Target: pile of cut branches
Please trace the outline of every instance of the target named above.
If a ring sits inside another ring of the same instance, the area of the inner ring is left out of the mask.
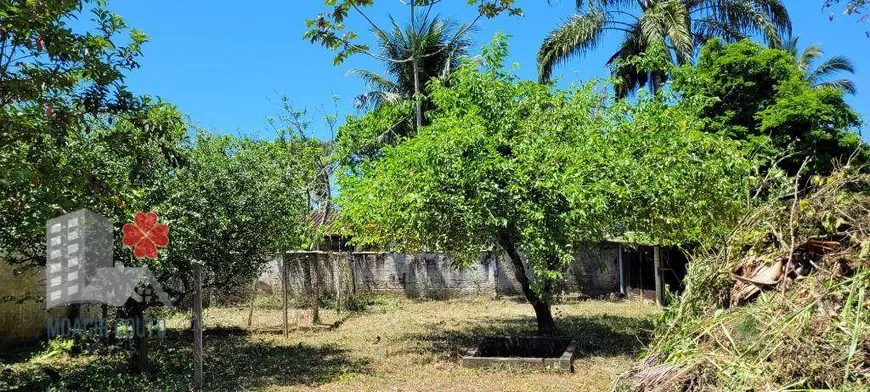
[[[716,250],[697,255],[690,261],[685,292],[666,311],[656,328],[655,338],[641,362],[622,376],[613,388],[617,391],[708,391],[818,389],[853,391],[870,391],[870,222],[870,176],[842,170],[829,177],[817,179],[812,187],[801,192],[791,191],[791,196],[770,199],[751,211]]]

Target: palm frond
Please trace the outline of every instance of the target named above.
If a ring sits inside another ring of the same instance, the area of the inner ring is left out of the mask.
[[[680,0],[668,0],[655,3],[639,18],[640,30],[647,46],[657,41],[670,47],[676,52],[676,56],[681,63],[689,60],[692,56],[694,47],[689,12]]]
[[[799,45],[799,40],[800,36],[790,36],[783,42],[780,48],[784,50],[796,58],[798,57]]]
[[[356,109],[373,108],[379,107],[383,105],[395,103],[400,101],[404,98],[401,95],[384,91],[371,91],[362,94],[354,98],[354,105]]]
[[[351,69],[346,74],[346,76],[354,75],[360,78],[370,88],[386,92],[397,93],[399,92],[398,86],[393,82],[384,76],[372,71],[357,69]]]
[[[850,95],[855,95],[857,91],[854,83],[852,80],[843,78],[843,79],[828,81],[816,84],[815,86],[823,88],[833,88],[841,90]]]
[[[697,47],[703,44],[713,37],[719,37],[727,41],[732,42],[737,41],[747,36],[736,27],[711,16],[693,20],[693,30],[695,38],[695,46]]]
[[[812,73],[808,75],[808,80],[815,81],[825,79],[837,73],[844,72],[854,74],[855,70],[853,64],[849,58],[842,56],[834,56],[818,66]]]
[[[692,3],[691,13],[698,19],[707,19],[718,20],[730,30],[738,31],[743,35],[759,34],[771,45],[778,47],[782,46],[783,37],[791,36],[791,22],[787,10],[780,0],[703,0]]]
[[[436,15],[431,17],[425,13],[421,13],[416,20],[416,25],[407,24],[401,25],[391,17],[389,28],[374,31],[378,44],[378,50],[383,57],[393,59],[384,63],[385,71],[383,75],[369,71],[353,70],[349,72],[363,79],[369,87],[379,93],[372,92],[361,95],[357,101],[367,106],[372,102],[381,103],[394,96],[407,97],[414,95],[415,89],[414,64],[410,60],[415,55],[417,62],[417,74],[424,87],[430,79],[446,77],[458,65],[459,57],[465,55],[472,44],[470,37],[474,30],[460,24],[449,18],[442,18]]]
[[[597,10],[592,10],[583,14],[575,15],[549,34],[539,50],[537,60],[538,65],[539,81],[548,82],[556,65],[564,62],[577,55],[596,47],[599,43],[607,21],[606,14]]]
[[[822,57],[825,54],[820,45],[816,44],[812,44],[806,48],[802,51],[799,57],[796,57],[798,61],[798,65],[801,70],[806,73],[809,69],[813,62]]]

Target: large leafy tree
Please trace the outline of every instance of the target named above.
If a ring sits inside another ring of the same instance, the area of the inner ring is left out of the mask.
[[[720,40],[712,40],[703,47],[696,65],[682,67],[676,74],[673,87],[683,97],[684,105],[706,120],[705,130],[741,141],[748,153],[774,160],[782,159],[779,166],[791,174],[796,174],[805,159],[811,157],[812,161],[806,169],[810,173],[826,173],[832,169],[835,159],[843,162],[864,144],[854,129],[860,124],[858,115],[843,99],[844,92],[841,88],[818,86],[809,81],[801,62],[785,50],[768,48],[748,40],[727,44]]]
[[[815,64],[824,56],[824,52],[819,44],[813,44],[808,46],[801,50],[799,44],[799,35],[789,39],[785,44],[784,49],[797,59],[799,69],[804,72],[806,81],[811,85],[815,87],[831,87],[841,89],[847,93],[854,95],[856,92],[854,81],[847,78],[838,78],[838,74],[843,73],[854,74],[855,70],[852,62],[848,57],[842,56],[835,56],[825,60],[817,65]]]
[[[149,173],[152,166],[164,162],[171,167],[180,165],[178,143],[185,131],[181,116],[171,105],[132,95],[124,86],[124,73],[138,67],[137,59],[146,37],[140,32],[129,28],[120,17],[105,9],[103,1],[69,0],[7,1],[0,5],[0,258],[13,263],[28,265],[44,265],[44,225],[48,219],[82,208],[88,208],[118,220],[125,219],[153,181]],[[77,32],[67,23],[74,18],[86,18],[89,12],[92,22],[87,32]]]
[[[602,98],[594,85],[562,92],[531,81],[519,81],[502,71],[501,62],[507,50],[501,37],[482,54],[484,69],[481,73],[476,63],[465,64],[452,76],[450,88],[436,82],[431,95],[436,104],[432,124],[399,145],[385,148],[381,155],[360,164],[357,172],[346,172],[339,180],[342,190],[339,201],[345,223],[357,244],[396,245],[407,249],[438,251],[454,254],[457,266],[477,261],[482,251],[500,247],[514,266],[524,294],[535,310],[540,334],[552,334],[556,328],[550,309],[558,285],[579,244],[593,244],[611,236],[624,235],[632,239],[672,245],[712,237],[735,217],[746,188],[747,163],[730,142],[698,131],[700,123],[684,111],[648,99],[636,105]]]
[[[137,211],[156,210],[170,227],[170,247],[153,260],[135,260],[121,244],[120,230],[116,231],[115,260],[136,266],[147,265],[163,285],[177,299],[193,290],[190,277],[192,261],[206,265],[206,286],[231,289],[249,281],[267,253],[295,246],[304,240],[299,215],[306,215],[305,181],[299,178],[308,174],[301,160],[315,152],[322,154],[321,145],[288,137],[271,143],[201,135],[194,142],[188,141],[188,129],[179,111],[170,104],[131,94],[124,85],[124,75],[135,69],[145,37],[140,31],[130,30],[121,18],[106,9],[104,1],[49,0],[45,1],[8,1],[0,5],[0,259],[23,266],[45,264],[45,221],[85,207],[108,217],[119,227]],[[144,340],[134,343],[136,355],[131,356],[135,371],[146,370]],[[137,318],[150,304],[131,300],[120,311]],[[70,19],[92,17],[89,27],[72,29]]]
[[[546,38],[538,53],[539,79],[544,82],[549,81],[556,65],[595,49],[606,34],[623,34],[617,51],[606,61],[617,81],[616,89],[620,97],[647,85],[653,90],[660,88],[667,79],[669,69],[673,66],[689,63],[698,47],[711,37],[721,37],[732,42],[755,34],[772,43],[779,42],[781,36],[791,31],[791,23],[786,9],[781,0],[577,0],[578,14],[565,21]],[[659,58],[654,62],[637,59],[654,50]]]

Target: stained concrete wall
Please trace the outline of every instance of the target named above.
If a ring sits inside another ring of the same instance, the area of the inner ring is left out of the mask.
[[[38,267],[33,267],[25,269],[19,269],[0,259],[0,347],[7,347],[28,344],[38,340],[47,334],[47,319],[67,316],[70,311],[68,307],[58,307],[46,312],[44,303],[45,289],[45,277],[44,268]]]
[[[504,295],[522,295],[521,288],[515,277],[513,265],[501,253],[490,253],[483,255],[479,261],[464,268],[455,268],[448,257],[440,254],[424,253],[414,254],[358,252],[300,252],[287,254],[286,259],[288,271],[289,291],[292,296],[301,297],[310,289],[309,284],[316,274],[321,293],[334,293],[338,284],[349,292],[366,293],[386,292],[401,293],[411,297],[441,298],[456,295],[481,294]],[[618,291],[618,246],[609,244],[578,251],[574,262],[569,266],[564,282],[558,288],[565,294],[580,294],[590,296],[598,296]],[[276,259],[269,264],[260,279],[261,287],[274,293],[280,293],[280,261]],[[317,265],[316,269],[304,270],[307,265]],[[532,277],[531,271],[526,271],[527,276]]]

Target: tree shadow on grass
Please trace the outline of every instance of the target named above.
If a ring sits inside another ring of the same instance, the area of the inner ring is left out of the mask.
[[[207,330],[204,335],[204,389],[211,391],[231,391],[255,389],[273,385],[286,386],[298,385],[317,386],[331,382],[346,374],[363,374],[369,372],[369,361],[348,358],[347,351],[333,346],[313,346],[302,344],[282,346],[268,340],[248,335],[247,331],[235,329]],[[58,390],[148,390],[181,391],[192,390],[193,349],[191,331],[170,330],[165,337],[152,339],[149,355],[151,369],[147,374],[135,375],[128,371],[125,353],[92,355],[16,367],[14,371],[0,374],[0,389],[28,391],[53,389]]]
[[[557,335],[574,338],[576,358],[591,356],[611,357],[625,355],[636,356],[651,339],[652,320],[648,318],[636,318],[607,315],[590,317],[574,316],[559,317],[557,321]],[[534,318],[501,318],[494,320],[490,319],[469,321],[458,329],[445,329],[442,322],[433,322],[424,329],[428,332],[408,334],[404,338],[426,343],[421,345],[416,345],[408,350],[420,353],[436,353],[444,359],[456,359],[467,354],[468,350],[478,346],[483,338],[497,336],[527,336],[536,335],[536,324]]]

